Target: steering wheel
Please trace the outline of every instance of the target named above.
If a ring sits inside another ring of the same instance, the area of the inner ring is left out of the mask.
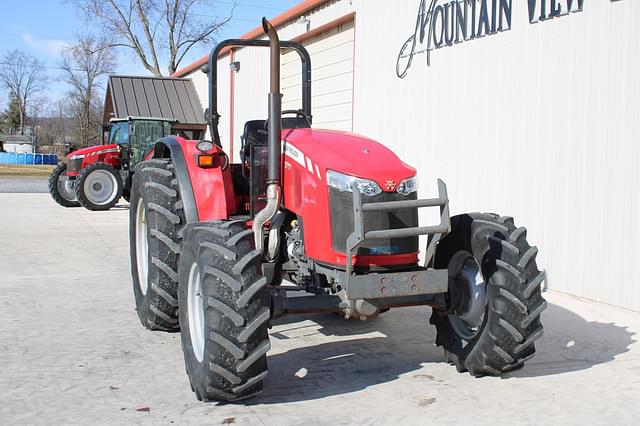
[[[309,121],[311,117],[310,116],[310,115],[300,109],[296,110],[286,110],[282,111],[282,115],[290,114],[294,114],[299,118],[304,118],[308,120]]]
[[[302,110],[300,109],[298,110],[285,110],[281,112],[281,115],[291,114],[295,114],[297,118],[304,118],[310,125],[311,116]],[[268,131],[269,123],[269,119],[265,120],[264,129]]]

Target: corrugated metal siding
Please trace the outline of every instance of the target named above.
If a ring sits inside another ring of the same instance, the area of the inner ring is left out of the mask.
[[[529,24],[526,2],[513,2],[512,30],[431,52],[431,66],[427,67],[425,54],[417,55],[405,80],[395,77],[396,58],[402,45],[414,31],[419,1],[391,2],[380,0],[354,1],[357,10],[354,130],[382,141],[418,170],[422,196],[435,193],[435,179],[441,177],[447,182],[453,212],[491,211],[514,216],[517,224],[528,227],[530,241],[539,246],[538,265],[547,270],[549,288],[640,311],[640,283],[634,269],[640,250],[640,196],[635,184],[640,181],[640,116],[640,26],[640,3],[636,1],[585,2],[584,11],[544,22]]]
[[[267,96],[269,88],[268,77],[268,49],[249,48],[237,50],[234,60],[240,62],[240,71],[234,74],[234,88],[235,92],[233,125],[233,156],[236,161],[239,157],[240,141],[245,121],[267,117]],[[231,139],[229,110],[230,74],[229,66],[230,56],[226,55],[218,60],[218,111],[221,116],[219,130],[223,147],[228,153]],[[308,29],[312,30],[353,11],[351,3],[345,0],[340,0],[333,2],[329,2],[304,15],[311,21]],[[193,82],[200,99],[203,110],[208,106],[208,85],[207,76],[199,71],[195,71],[188,76]],[[290,39],[300,35],[306,31],[306,24],[301,24],[294,20],[277,29],[282,40]],[[317,89],[320,94],[325,89],[320,84]],[[288,101],[289,95],[285,94],[284,103]],[[284,79],[284,69],[282,85],[287,83]],[[312,56],[312,66],[315,67],[314,59]],[[315,98],[311,101],[315,108]],[[208,128],[207,138],[211,138]],[[311,89],[316,90],[315,84]]]
[[[354,25],[352,21],[304,42],[312,58],[312,108],[314,128],[352,131],[353,70],[354,34]],[[282,79],[283,109],[298,109],[301,105],[301,88],[300,61],[296,52],[287,52],[282,59]]]
[[[121,118],[129,116],[166,118],[167,119],[175,119],[182,123],[191,124],[201,124],[205,123],[203,110],[197,93],[190,79],[183,79],[152,77],[110,76],[107,89],[111,94],[111,99],[113,103],[113,110],[116,117]]]

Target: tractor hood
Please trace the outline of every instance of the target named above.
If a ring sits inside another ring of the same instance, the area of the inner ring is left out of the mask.
[[[97,155],[103,153],[112,152],[116,152],[120,150],[119,146],[116,144],[108,144],[106,145],[100,145],[88,147],[73,151],[66,155],[68,159],[83,158],[88,156]]]
[[[383,145],[371,139],[351,133],[335,131],[306,129],[286,130],[282,133],[285,140],[284,155],[292,158],[301,164],[305,164],[308,169],[326,176],[327,169],[357,177],[375,181],[385,191],[394,191],[399,183],[405,179],[416,175],[416,170],[399,159],[396,154]]]

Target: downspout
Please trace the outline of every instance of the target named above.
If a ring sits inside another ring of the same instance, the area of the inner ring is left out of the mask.
[[[270,91],[268,101],[268,174],[266,195],[267,201],[266,206],[255,216],[252,227],[254,234],[256,250],[262,253],[264,248],[264,224],[276,214],[279,208],[281,195],[280,179],[281,147],[281,103],[280,82],[280,42],[276,31],[272,24],[264,17],[262,23],[263,29],[269,38],[270,44]]]

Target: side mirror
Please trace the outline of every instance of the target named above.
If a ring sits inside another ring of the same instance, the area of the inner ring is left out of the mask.
[[[134,136],[135,136],[135,124],[134,124],[130,122],[129,125],[129,137]]]

